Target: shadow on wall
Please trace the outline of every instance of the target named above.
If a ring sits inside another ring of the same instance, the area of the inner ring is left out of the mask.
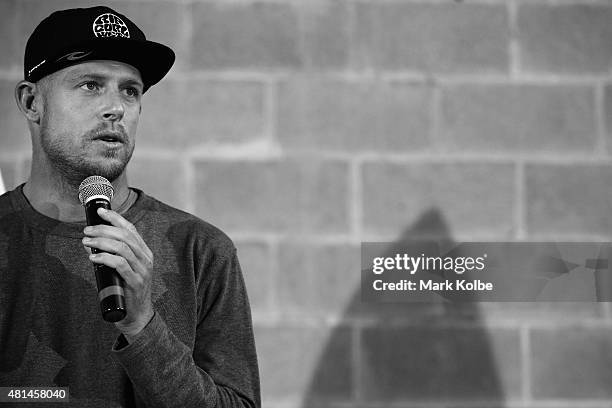
[[[409,303],[363,303],[359,289],[353,295],[341,318],[341,324],[333,328],[321,354],[302,402],[304,408],[334,406],[339,403],[361,406],[386,406],[391,403],[439,403],[448,404],[486,401],[501,407],[506,397],[520,393],[520,365],[519,334],[505,329],[487,329],[477,303],[452,304],[447,302]],[[450,234],[442,213],[436,208],[425,213],[394,242],[382,256],[393,256],[405,240],[434,239],[452,244]],[[345,364],[339,364],[341,353],[348,353]],[[501,381],[499,376],[508,372],[509,381]]]

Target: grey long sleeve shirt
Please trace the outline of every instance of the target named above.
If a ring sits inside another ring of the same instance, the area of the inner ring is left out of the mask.
[[[155,315],[146,327],[128,343],[112,324],[103,321],[100,315],[93,269],[81,244],[83,225],[59,222],[35,211],[26,200],[21,187],[0,196],[0,386],[69,386],[70,403],[56,404],[61,407],[260,407],[259,376],[248,300],[234,245],[228,237],[215,227],[191,215],[163,204],[138,190],[138,199],[124,215],[136,228],[154,254],[152,293]]]

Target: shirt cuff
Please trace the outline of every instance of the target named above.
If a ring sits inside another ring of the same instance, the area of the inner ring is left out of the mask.
[[[183,343],[173,334],[160,314],[156,312],[151,320],[143,330],[135,336],[129,344],[122,334],[112,347],[111,354],[123,368],[130,379],[137,394],[146,402],[147,406],[164,406],[163,402],[174,401],[193,401],[197,400],[206,402],[202,406],[216,407],[217,399],[217,388],[212,378],[202,369],[195,364],[191,349]],[[196,406],[184,403],[180,406]]]
[[[140,349],[150,343],[152,339],[159,335],[164,329],[165,324],[157,312],[156,311],[149,322],[136,336],[132,336],[129,341],[123,333],[119,335],[112,347],[112,351],[121,354],[126,348],[133,349]]]

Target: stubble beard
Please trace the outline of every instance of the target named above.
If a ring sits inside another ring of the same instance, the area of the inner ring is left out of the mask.
[[[94,143],[93,138],[96,132],[104,129],[96,129],[89,131],[79,139],[80,143],[77,150],[70,142],[71,138],[67,134],[65,138],[60,135],[51,136],[51,131],[43,119],[41,126],[41,146],[50,163],[57,171],[62,179],[76,189],[85,178],[94,175],[102,176],[112,182],[118,178],[124,171],[132,155],[134,147],[133,143],[121,149],[105,149],[96,161],[88,157],[89,150],[87,144]],[[126,134],[125,143],[129,143]],[[101,157],[108,160],[100,160]]]

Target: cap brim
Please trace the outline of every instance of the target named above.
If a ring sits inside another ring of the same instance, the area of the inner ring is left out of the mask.
[[[72,45],[70,49],[55,57],[60,58],[64,55],[78,51],[87,54],[81,58],[68,59],[64,58],[59,61],[51,62],[38,73],[36,80],[51,73],[70,66],[93,60],[113,60],[128,64],[136,68],[140,73],[144,87],[143,92],[161,80],[170,70],[175,60],[175,54],[170,48],[162,44],[151,41],[108,38],[103,40],[99,39],[84,42],[77,45]]]
[[[144,85],[145,90],[157,83],[169,72],[175,60],[175,53],[168,47],[162,44],[147,40],[145,41],[118,39],[109,39],[104,41],[96,41],[92,43],[94,48],[91,56],[94,58],[87,57],[88,60],[97,59],[105,59],[118,61],[126,63],[138,69],[141,75]]]

